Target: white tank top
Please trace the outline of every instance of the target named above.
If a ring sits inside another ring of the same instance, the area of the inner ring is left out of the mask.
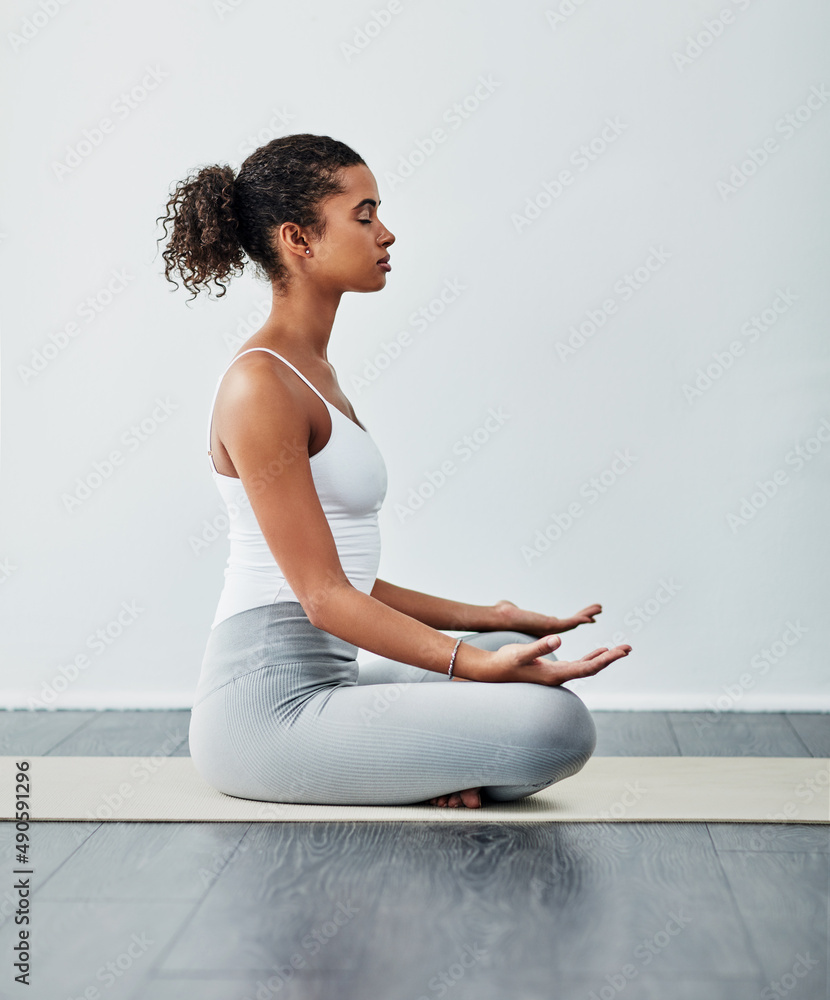
[[[261,347],[242,352],[238,357],[256,350],[264,350],[283,361],[322,399],[329,411],[332,425],[331,436],[323,449],[309,459],[314,484],[333,536],[344,573],[354,587],[368,594],[374,585],[380,558],[380,539],[377,515],[387,492],[387,470],[381,453],[368,431],[357,424],[329,402],[291,363],[274,351]],[[214,479],[228,511],[230,552],[224,573],[224,584],[211,629],[230,616],[249,609],[273,603],[298,600],[277,564],[260,528],[240,479],[218,473],[212,460],[210,439],[213,410],[221,381],[233,362],[235,357],[217,381],[208,422],[208,452]]]

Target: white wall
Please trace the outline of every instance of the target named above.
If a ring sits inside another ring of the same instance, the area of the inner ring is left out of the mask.
[[[381,216],[396,234],[392,271],[381,294],[344,297],[329,347],[341,384],[383,451],[389,471],[380,576],[407,587],[479,604],[502,599],[563,616],[597,600],[605,609],[598,623],[565,635],[561,655],[572,658],[603,644],[630,641],[634,653],[596,678],[572,685],[591,707],[765,710],[830,709],[827,666],[828,282],[829,8],[819,0],[766,4],[734,0],[527,2],[276,3],[151,0],[140,5],[26,0],[4,14],[4,133],[11,141],[2,168],[2,432],[0,689],[8,707],[189,707],[222,581],[227,544],[223,536],[193,552],[222,510],[204,449],[209,405],[216,379],[270,299],[270,286],[239,277],[223,300],[186,305],[187,294],[163,281],[156,223],[171,184],[202,163],[240,162],[254,146],[285,132],[326,133],[351,144],[374,170],[383,203]],[[72,510],[63,500],[115,450],[122,461]],[[446,459],[456,470],[419,509],[406,511],[408,499]],[[486,420],[491,407],[507,418],[468,459],[455,449]],[[377,377],[358,384],[364,368],[404,331],[410,341]],[[567,170],[571,183],[544,193]],[[142,442],[128,430],[145,420]]]

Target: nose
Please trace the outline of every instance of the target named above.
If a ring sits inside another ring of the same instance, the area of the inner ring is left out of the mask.
[[[382,236],[378,241],[381,245],[386,246],[391,246],[395,241],[395,236],[388,230],[384,229]]]

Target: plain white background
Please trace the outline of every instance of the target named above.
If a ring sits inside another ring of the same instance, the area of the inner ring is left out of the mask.
[[[560,656],[576,657],[600,645],[630,641],[634,653],[597,677],[570,685],[593,708],[787,710],[830,708],[827,668],[828,343],[828,7],[818,0],[782,4],[587,0],[582,3],[288,3],[152,0],[139,6],[48,0],[5,8],[3,132],[10,139],[3,165],[2,434],[0,687],[8,707],[189,707],[223,579],[226,523],[206,455],[207,413],[217,377],[270,307],[270,287],[243,275],[221,301],[187,301],[162,278],[157,223],[172,184],[201,164],[239,163],[258,145],[290,131],[333,135],[358,150],[378,178],[382,218],[397,236],[385,290],[343,297],[328,351],[343,388],[385,455],[390,486],[381,516],[383,579],[452,599],[488,604],[500,599],[563,616],[600,601],[600,620],[565,635]]]

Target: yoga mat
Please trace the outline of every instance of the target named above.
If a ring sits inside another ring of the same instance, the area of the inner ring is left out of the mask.
[[[199,776],[189,757],[26,756],[0,756],[0,820],[15,819],[15,796],[27,790],[16,786],[17,761],[28,760],[30,821],[131,821],[210,822],[270,821],[289,822],[330,821],[519,822],[565,821],[569,822],[700,821],[830,823],[830,758],[778,757],[592,757],[578,773],[522,800],[488,805],[478,809],[434,807],[428,804],[396,806],[310,805],[272,803],[229,796],[213,789]]]

